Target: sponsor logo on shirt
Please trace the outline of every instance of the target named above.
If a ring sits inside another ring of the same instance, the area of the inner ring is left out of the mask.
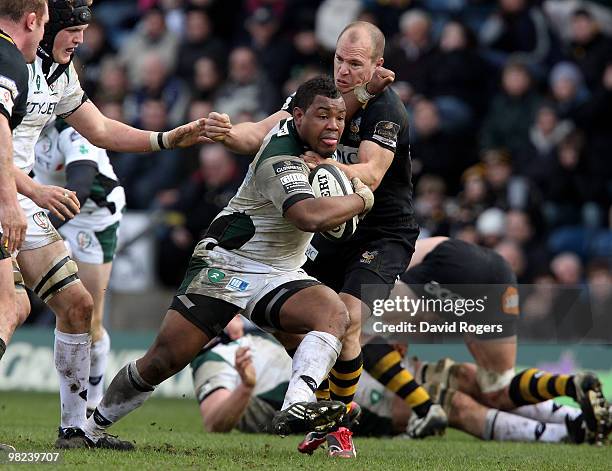
[[[400,126],[396,123],[389,121],[379,121],[376,125],[372,138],[377,141],[390,147],[395,148],[397,144],[397,140],[400,129]]]
[[[225,273],[217,269],[213,268],[209,269],[208,268],[207,275],[208,279],[213,283],[219,283],[226,277]]]
[[[246,290],[250,284],[250,283],[245,280],[242,279],[237,277],[232,277],[226,286],[226,288],[227,288],[234,291],[240,291],[242,292]]]

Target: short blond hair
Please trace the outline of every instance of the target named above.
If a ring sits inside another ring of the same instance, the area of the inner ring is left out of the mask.
[[[20,21],[25,14],[33,12],[39,17],[42,16],[45,8],[46,0],[2,0],[0,3],[0,18],[7,18],[16,23]]]

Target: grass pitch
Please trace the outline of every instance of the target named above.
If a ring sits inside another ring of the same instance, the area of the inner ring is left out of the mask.
[[[63,451],[62,465],[1,465],[8,469],[64,469],[71,467],[88,470],[145,469],[266,470],[274,469],[293,470],[404,470],[539,470],[612,470],[612,446],[597,448],[586,446],[482,442],[460,432],[449,430],[446,436],[440,439],[431,438],[421,441],[410,441],[399,439],[355,439],[359,458],[355,460],[331,460],[321,449],[312,456],[300,455],[296,450],[298,437],[279,438],[271,436],[239,434],[207,434],[203,432],[196,403],[192,400],[152,399],[109,431],[126,439],[134,440],[137,446],[136,452],[117,452],[102,450],[79,450]],[[59,419],[58,396],[53,394],[14,392],[0,392],[0,442],[11,443],[20,451],[52,451]]]

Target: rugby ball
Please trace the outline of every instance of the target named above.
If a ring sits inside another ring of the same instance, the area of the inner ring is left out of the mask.
[[[309,176],[309,180],[314,192],[315,197],[326,197],[343,196],[353,194],[353,188],[350,181],[343,171],[331,164],[321,164],[312,170]],[[357,228],[358,221],[358,217],[354,216],[353,218],[338,226],[330,230],[321,233],[326,239],[337,242],[347,241],[353,235]]]

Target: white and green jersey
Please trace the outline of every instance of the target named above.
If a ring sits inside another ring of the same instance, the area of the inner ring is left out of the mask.
[[[36,181],[46,185],[66,186],[66,167],[72,163],[80,161],[94,162],[97,167],[97,174],[93,182],[89,196],[82,206],[81,211],[75,218],[82,222],[86,222],[91,229],[101,230],[119,221],[125,206],[125,196],[124,189],[120,185],[105,150],[94,146],[71,127],[61,119],[54,119],[45,126],[35,147],[35,153],[36,157],[34,171]]]
[[[57,115],[62,116],[68,115],[80,106],[86,98],[85,94],[80,85],[76,71],[72,63],[67,66],[53,63],[46,77],[43,71],[43,60],[38,56],[35,61],[28,66],[29,76],[29,86],[26,115],[20,125],[13,130],[13,145],[14,161],[18,168],[29,174],[35,164],[35,145],[45,125]]]
[[[308,179],[309,169],[300,157],[307,149],[297,133],[292,118],[278,122],[266,137],[257,155],[249,167],[246,177],[236,194],[210,225],[204,238],[213,239],[220,246],[248,259],[260,262],[281,270],[296,270],[306,262],[305,251],[314,234],[301,231],[285,218],[284,214],[290,206],[301,200],[315,197]]]
[[[291,374],[292,361],[281,345],[268,335],[255,333],[246,335],[240,339],[226,344],[219,344],[214,347],[199,354],[191,363],[193,373],[196,398],[201,402],[214,391],[221,389],[234,390],[241,382],[241,377],[235,367],[235,355],[239,347],[246,346],[250,347],[251,356],[257,380],[253,395],[278,408],[282,405]]]
[[[212,348],[201,352],[191,363],[196,398],[200,403],[216,390],[221,389],[232,391],[241,383],[241,379],[235,367],[235,353],[240,346],[249,346],[257,380],[253,395],[258,400],[250,402],[245,413],[237,427],[244,432],[253,432],[270,431],[269,427],[275,412],[281,408],[291,375],[292,363],[283,346],[268,335],[254,333],[227,344],[218,344]],[[381,417],[391,418],[394,394],[363,370],[354,400],[363,408]],[[262,402],[270,406],[262,408]],[[316,400],[313,393],[312,400]]]

